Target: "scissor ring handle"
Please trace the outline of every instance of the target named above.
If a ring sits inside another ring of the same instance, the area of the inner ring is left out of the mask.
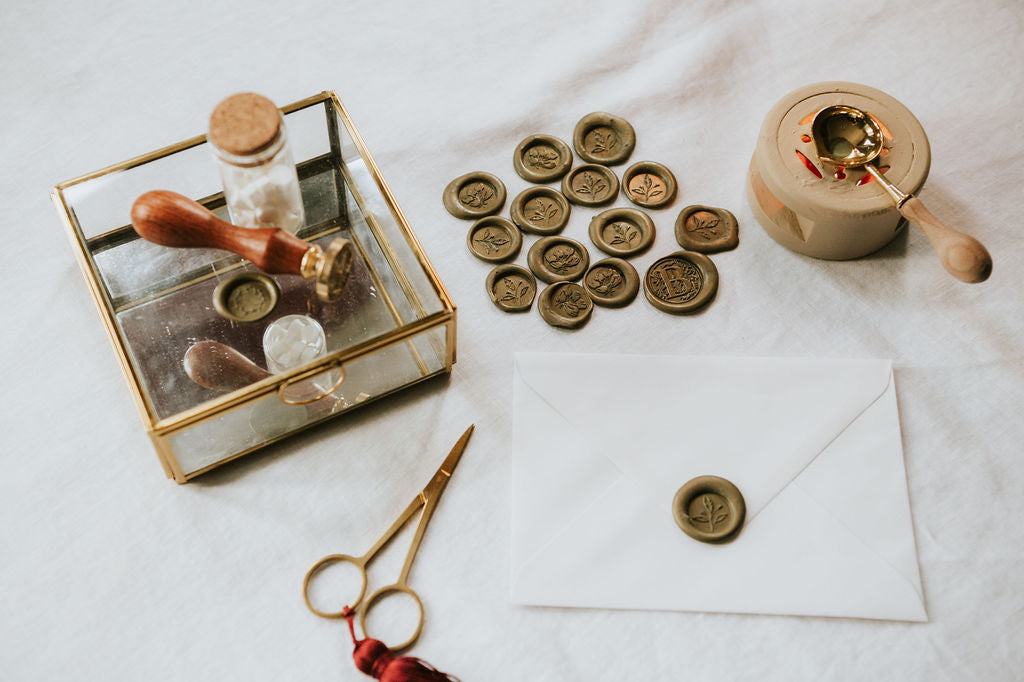
[[[285,395],[285,391],[291,386],[296,383],[310,380],[313,377],[305,377],[293,379],[279,386],[277,390],[277,394],[280,401],[285,404],[294,406],[311,404],[324,398],[331,394],[341,386],[345,380],[346,376],[345,368],[343,364],[339,363],[313,375],[314,376],[331,371],[340,370],[340,378],[337,379],[330,388],[321,391],[313,397],[297,399],[290,398]]]
[[[308,609],[316,615],[323,618],[334,619],[346,617],[350,612],[355,610],[362,600],[367,588],[367,576],[364,563],[361,559],[345,554],[332,554],[324,557],[315,563],[306,574],[303,581],[303,597]],[[351,564],[359,570],[361,578],[361,585],[357,597],[340,610],[335,612],[321,611],[314,606],[309,596],[309,586],[314,576],[327,567],[342,562]]]
[[[417,593],[411,588],[403,584],[393,584],[380,588],[370,595],[362,607],[360,618],[360,625],[365,637],[370,638],[366,625],[367,614],[372,610],[373,606],[387,595],[395,593],[403,593],[411,596],[419,609],[418,622],[414,633],[405,641],[395,646],[388,647],[393,651],[399,651],[412,645],[419,637],[424,624],[424,607]]]

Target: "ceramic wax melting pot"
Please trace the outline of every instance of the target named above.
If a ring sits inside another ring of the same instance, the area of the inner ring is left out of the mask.
[[[844,105],[870,113],[881,129],[883,146],[875,163],[884,176],[907,194],[916,194],[924,184],[930,168],[930,147],[922,126],[907,108],[890,96],[873,88],[848,82],[824,82],[803,87],[785,96],[770,110],[763,122],[748,174],[747,198],[755,217],[772,238],[789,249],[816,258],[839,260],[863,257],[887,245],[907,224],[887,192],[862,168],[840,168],[819,161],[812,133],[812,122],[819,111],[829,106]]]

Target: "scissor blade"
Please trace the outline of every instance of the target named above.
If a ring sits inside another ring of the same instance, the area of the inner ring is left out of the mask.
[[[437,497],[444,488],[458,463],[472,433],[476,425],[471,425],[462,435],[446,457],[426,488],[423,491],[424,496],[428,499]]]

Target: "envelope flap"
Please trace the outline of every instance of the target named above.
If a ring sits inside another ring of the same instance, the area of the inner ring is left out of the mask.
[[[573,426],[593,435],[595,456],[604,456],[651,493],[652,502],[667,509],[678,486],[697,475],[711,474],[727,478],[739,487],[745,498],[751,519],[886,390],[891,376],[891,362],[874,360],[789,359],[521,353],[515,356],[521,379]]]

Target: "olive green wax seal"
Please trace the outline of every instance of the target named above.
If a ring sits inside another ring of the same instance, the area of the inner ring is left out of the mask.
[[[256,272],[242,272],[222,281],[213,292],[214,307],[221,316],[236,322],[252,322],[260,320],[270,314],[278,303],[280,290],[275,280],[265,274]]]
[[[577,281],[586,271],[589,265],[589,254],[582,244],[574,240],[558,236],[543,237],[533,244],[528,252],[527,261],[529,268],[537,278],[547,283]]]
[[[642,252],[650,247],[656,236],[655,226],[651,218],[642,211],[632,208],[612,208],[598,214],[590,221],[589,232],[590,238],[599,249],[610,255],[621,257],[628,257]]]
[[[514,169],[521,178],[534,183],[548,183],[559,179],[570,169],[573,159],[571,150],[567,144],[559,139],[549,135],[536,134],[525,138],[515,149],[513,160]]]
[[[523,231],[544,236],[556,234],[564,228],[570,216],[570,205],[564,195],[554,189],[542,186],[528,188],[515,197],[510,206],[511,220]]]
[[[573,169],[563,177],[561,186],[562,192],[568,200],[575,204],[587,206],[599,206],[612,202],[619,191],[619,181],[615,174],[607,167],[596,164],[584,164]]]
[[[505,204],[506,192],[504,185],[498,177],[489,173],[479,171],[463,175],[450,182],[446,187],[443,194],[443,203],[448,212],[459,219],[475,219],[498,213]]]
[[[507,219],[499,216],[487,216],[473,223],[467,235],[467,245],[471,253],[478,258],[486,262],[497,263],[504,262],[515,258],[521,249],[522,239],[519,229]]]
[[[613,257],[604,259],[593,264],[585,275],[582,281],[585,289],[594,303],[606,307],[624,307],[633,301],[638,293],[640,284],[638,273],[632,265],[623,259]]]
[[[521,266],[510,264],[496,266],[488,275],[485,282],[485,286],[489,297],[496,307],[506,312],[522,312],[530,309],[537,291],[537,285],[536,280],[532,273]]]
[[[694,312],[709,303],[716,295],[718,284],[718,272],[712,261],[703,254],[685,251],[680,251],[655,261],[646,272],[643,284],[645,296],[652,305],[665,312],[676,314],[684,314]]]
[[[746,510],[744,498],[736,486],[726,479],[715,476],[699,476],[687,482],[677,491],[672,502],[672,514],[679,528],[690,537],[705,543],[728,543],[737,537],[745,519]]]
[[[738,224],[736,218],[730,211],[720,208],[698,205],[691,205],[682,210],[675,222],[675,234],[677,242],[686,249],[703,253],[714,253],[734,249],[738,244]]]
[[[668,168],[661,164],[648,161],[644,161],[633,164],[623,173],[622,182],[622,192],[633,203],[644,208],[653,209],[665,207],[674,201],[677,191],[677,183],[673,174]]]
[[[633,128],[625,119],[603,112],[595,112],[583,117],[574,128],[573,145],[578,155],[584,160],[590,163],[614,165],[624,162],[629,158],[636,144],[635,132]]]
[[[543,319],[551,326],[569,329],[575,329],[583,326],[589,319],[593,310],[593,303],[584,288],[578,284],[570,282],[558,282],[546,288],[540,295],[538,302],[538,309]]]

